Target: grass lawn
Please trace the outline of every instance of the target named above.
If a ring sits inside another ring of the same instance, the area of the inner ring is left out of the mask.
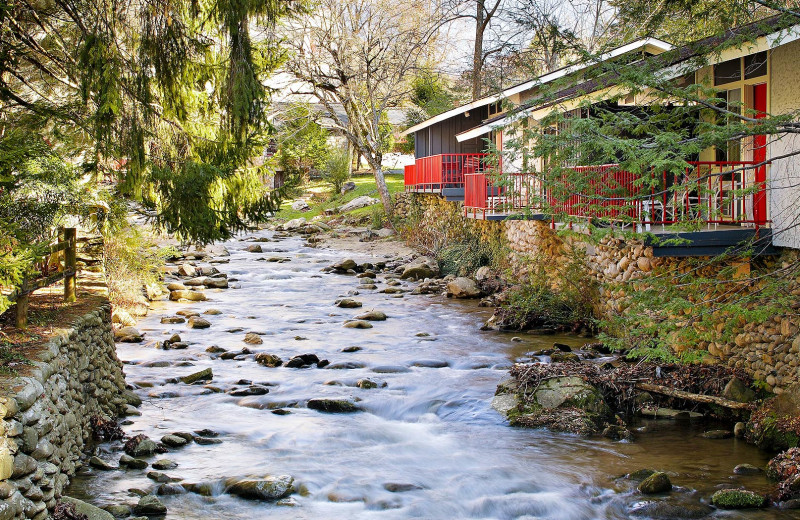
[[[312,199],[308,201],[311,210],[305,212],[292,210],[291,206],[295,199],[285,200],[276,216],[276,217],[288,220],[303,217],[309,220],[316,216],[324,214],[324,210],[336,208],[358,197],[365,195],[378,198],[377,188],[373,176],[369,174],[365,175],[354,176],[350,180],[356,184],[356,189],[345,194],[331,194],[331,185],[322,180],[314,180],[301,187],[304,192],[312,194]],[[404,187],[404,174],[386,174],[385,178],[390,194],[403,191]],[[366,207],[347,213],[356,216],[371,213],[372,207]]]

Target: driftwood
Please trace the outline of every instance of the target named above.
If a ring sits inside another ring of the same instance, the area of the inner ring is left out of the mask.
[[[691,393],[663,386],[640,382],[635,385],[637,389],[649,392],[652,392],[676,398],[690,401],[716,405],[731,409],[742,410],[751,409],[750,403],[743,403],[729,400],[720,397]]]

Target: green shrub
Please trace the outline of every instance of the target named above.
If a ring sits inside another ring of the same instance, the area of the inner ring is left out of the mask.
[[[171,248],[157,249],[153,240],[137,228],[127,226],[115,229],[105,235],[104,256],[104,266],[109,290],[109,294],[112,304],[133,314],[141,314],[146,303],[143,290],[144,285],[159,282],[158,268],[164,264],[165,258],[175,253]]]
[[[371,228],[377,230],[383,228],[387,220],[385,209],[382,204],[376,204],[372,206],[370,217],[371,221]]]
[[[350,162],[350,157],[346,150],[338,150],[330,153],[323,168],[323,177],[327,182],[331,184],[334,195],[338,195],[341,191],[343,185],[350,177],[350,172],[349,168]]]

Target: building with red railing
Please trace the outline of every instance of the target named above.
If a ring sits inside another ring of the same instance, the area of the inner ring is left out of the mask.
[[[573,112],[579,117],[592,117],[593,107],[620,97],[612,78],[587,79],[586,71],[597,63],[560,70],[490,97],[445,113],[409,129],[416,141],[416,163],[406,169],[406,191],[437,194],[463,203],[465,217],[485,220],[536,219],[549,221],[553,227],[597,220],[634,231],[678,235],[691,245],[679,250],[666,248],[660,253],[692,256],[722,252],[726,248],[757,237],[764,253],[774,252],[773,245],[800,249],[800,162],[788,153],[798,148],[791,138],[766,140],[765,135],[730,144],[726,150],[713,147],[685,160],[685,167],[666,169],[646,167],[639,171],[627,171],[612,159],[604,164],[562,165],[537,175],[504,149],[521,149],[512,145],[515,125],[535,125],[555,110]],[[755,39],[740,47],[727,48],[687,75],[684,69],[680,80],[712,84],[720,97],[759,117],[800,110],[800,75],[800,25],[788,26],[777,17],[731,31],[730,39],[747,30]],[[659,40],[641,40],[606,54],[600,60],[661,60],[665,71],[680,69],[703,45],[674,49]],[[535,95],[543,85],[558,78],[567,85],[544,103]],[[700,232],[681,232],[676,225],[689,221],[701,226]],[[634,108],[645,97],[633,95],[624,101]],[[479,114],[489,116],[479,122],[473,117]],[[466,129],[467,119],[478,124]]]

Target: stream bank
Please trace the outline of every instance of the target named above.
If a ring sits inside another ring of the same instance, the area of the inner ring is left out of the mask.
[[[554,341],[578,349],[588,340],[573,336],[539,336],[478,331],[491,312],[474,300],[446,299],[439,294],[411,295],[419,284],[400,279],[391,267],[401,264],[392,253],[388,258],[309,247],[304,237],[266,231],[226,244],[231,256],[182,261],[169,269],[195,268],[195,276],[182,275],[183,290],[204,293],[198,301],[156,302],[149,316],[136,325],[142,342],[117,344],[128,380],[144,404],[122,424],[128,437],[147,436],[156,446],[132,452],[136,463],[124,458],[122,441],[98,445],[94,467],[86,465],[67,492],[124,516],[136,515],[142,499],[155,508],[154,498],[165,507],[167,519],[324,518],[597,518],[662,517],[666,507],[716,517],[707,502],[718,486],[740,482],[757,489],[768,485],[763,475],[736,475],[732,468],[743,463],[765,466],[768,455],[736,439],[713,440],[696,437],[710,427],[707,423],[641,420],[649,432],[633,443],[511,428],[490,406],[492,394],[514,362],[529,359],[527,353],[552,347]],[[668,471],[677,488],[670,497],[642,498],[631,480],[618,478],[645,467]],[[375,277],[321,271],[349,256],[360,266],[372,263]],[[277,500],[252,500],[254,481],[265,481],[273,491],[285,487],[292,494]],[[192,289],[184,282],[199,277],[222,279],[211,267],[224,272],[229,288]],[[729,515],[725,518],[791,518],[789,511],[766,510]],[[350,328],[345,323],[372,310],[386,313],[387,320],[364,320],[372,327]],[[322,403],[350,403],[354,408],[334,410]],[[697,454],[685,458],[687,438]],[[269,366],[268,356],[280,358],[281,366]],[[347,298],[362,306],[336,305]],[[299,369],[286,366],[299,356]]]

